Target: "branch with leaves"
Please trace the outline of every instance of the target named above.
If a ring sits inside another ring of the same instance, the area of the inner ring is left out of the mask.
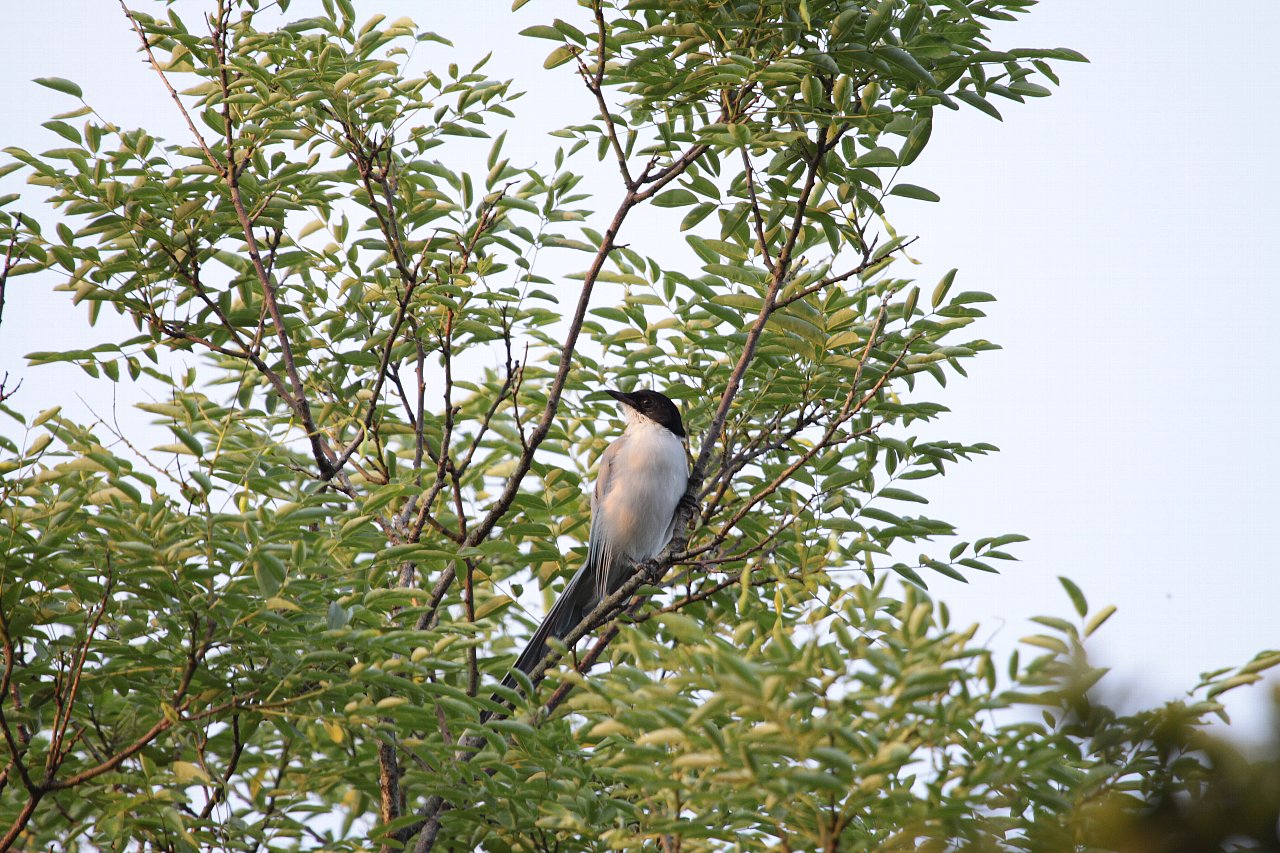
[[[123,5],[126,25],[187,129],[171,142],[111,124],[74,82],[42,77],[37,83],[75,102],[45,125],[60,146],[42,154],[7,147],[0,175],[17,170],[48,195],[48,224],[0,210],[4,286],[37,271],[95,320],[106,307],[138,328],[64,352],[32,353],[30,368],[70,363],[154,420],[150,433],[114,410],[83,425],[62,411],[0,406],[0,613],[5,659],[0,681],[0,819],[11,847],[64,847],[92,827],[97,844],[226,846],[231,829],[245,848],[546,849],[789,845],[792,849],[962,847],[1057,849],[1097,826],[1080,804],[1122,785],[1194,784],[1195,770],[1161,768],[1147,735],[1171,716],[1124,719],[1091,706],[1084,640],[1109,618],[1064,582],[1075,618],[1043,617],[1044,631],[1004,668],[923,589],[993,570],[1016,555],[1017,534],[970,536],[926,512],[929,479],[994,447],[921,437],[919,426],[943,416],[942,389],[993,344],[971,334],[989,294],[954,290],[955,270],[927,292],[904,271],[922,244],[893,228],[900,205],[937,200],[928,189],[903,182],[945,111],[1042,97],[1071,50],[998,50],[989,22],[1022,16],[1026,2],[967,5],[768,0],[752,5],[588,2],[577,17],[527,28],[584,87],[581,121],[556,132],[551,152],[503,148],[523,131],[515,85],[446,55],[447,40],[404,19],[358,19],[347,0],[325,0],[324,15],[290,19],[287,6],[216,0],[195,27],[167,5],[158,16]],[[570,632],[515,691],[497,687],[538,606],[582,561],[593,468],[618,427],[598,389],[658,386],[679,403],[697,455],[674,541]],[[1182,708],[1196,722],[1220,711],[1220,693],[1250,683],[1280,658],[1266,655],[1207,678]],[[1048,713],[1015,728],[996,725],[991,712],[1027,702]],[[617,193],[599,212],[588,189],[600,173]],[[590,636],[571,668],[559,658]]]

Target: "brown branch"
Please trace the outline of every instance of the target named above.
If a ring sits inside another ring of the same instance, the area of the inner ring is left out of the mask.
[[[635,193],[634,197],[637,202],[647,201],[655,195],[668,184],[686,171],[688,167],[701,157],[711,146],[703,144],[695,144],[685,151],[672,163],[653,175],[649,175],[648,166],[638,180],[636,185],[653,184],[648,189]],[[722,114],[721,120],[725,119]]]
[[[54,774],[67,754],[62,751],[66,730],[70,722],[80,685],[84,666],[95,634],[105,614],[114,584],[114,575],[108,551],[106,574],[103,591],[76,660],[73,664],[71,679],[64,702],[55,718],[49,749],[46,759],[45,768],[46,778]]]
[[[212,352],[229,357],[241,360],[251,361],[255,358],[250,352],[243,350],[233,350],[214,343],[206,338],[187,331],[176,321],[159,320],[160,329],[174,341],[185,341],[199,345]]]
[[[380,230],[389,247],[404,288],[398,306],[397,315],[389,332],[381,357],[365,418],[357,435],[333,463],[335,475],[356,451],[372,427],[381,391],[387,379],[393,350],[408,317],[408,308],[413,294],[420,281],[416,269],[410,269],[404,246],[405,236],[397,218],[391,174],[395,165],[390,138],[385,139],[366,154],[364,143],[356,137],[356,131],[344,122],[343,131],[351,146],[350,156],[362,181]],[[464,251],[464,258],[468,257],[474,242],[492,220],[492,206],[482,211],[475,236]],[[374,163],[384,146],[387,150],[387,163],[380,171],[375,172]],[[383,205],[378,204],[378,195],[374,189],[375,182],[382,189]]]
[[[163,320],[152,308],[152,316],[163,332],[181,340],[187,340],[229,357],[248,359],[268,381],[283,400],[289,400],[289,392],[283,380],[260,356],[261,322],[252,347],[243,339],[238,328],[227,317],[216,300],[210,296],[201,279],[195,246],[188,246],[188,252],[192,259],[190,269],[168,247],[161,245],[161,249],[170,259],[179,276],[190,285],[198,298],[211,310],[230,337],[240,347],[240,351],[230,350],[204,338],[188,332],[175,321]]]
[[[712,486],[718,483],[713,496],[707,501],[702,513],[702,523],[709,522],[732,486],[734,477],[754,460],[784,447],[805,429],[820,422],[815,414],[806,411],[807,401],[801,405],[794,424],[784,430],[781,425],[785,413],[780,412],[767,427],[761,429],[735,454],[729,456],[727,452],[712,480]],[[712,487],[707,487],[701,496],[710,493]]]
[[[254,226],[247,213],[239,185],[239,177],[243,168],[237,168],[233,158],[229,160],[225,178],[231,201],[245,239],[246,249],[256,276],[262,288],[264,302],[275,329],[285,373],[292,388],[292,394],[284,396],[285,401],[299,416],[312,449],[313,457],[323,479],[328,480],[341,470],[335,464],[334,454],[314,420],[303,382],[295,361],[292,341],[281,310],[275,283],[265,267],[254,230]],[[231,96],[225,70],[226,60],[220,48],[218,54],[224,99]],[[233,151],[234,137],[230,116],[225,117],[225,136],[230,159]]]
[[[0,380],[0,404],[13,396],[21,388],[23,380],[20,379],[17,384],[11,389],[6,388],[9,375],[7,370]]]
[[[3,709],[3,701],[13,689],[15,708],[20,709],[16,687],[12,684],[12,675],[16,660],[16,654],[8,621],[2,609],[0,609],[0,639],[3,643],[3,650],[5,657],[3,674],[0,678],[0,729],[11,754],[11,765],[16,768],[25,788],[33,794],[38,788],[31,777],[22,759],[25,751],[24,747],[27,739],[23,738],[24,744],[20,746],[12,731]]]
[[[733,553],[703,558],[687,564],[687,568],[668,585],[675,587],[697,572],[709,570],[717,566],[744,561],[768,551],[772,553],[775,549],[769,547],[780,535],[801,520],[802,515],[817,498],[826,494],[815,491],[805,499],[800,508],[790,513],[790,517],[777,526],[764,538],[747,548]],[[716,549],[712,548],[699,548],[690,553],[700,554]]]
[[[433,795],[425,802],[422,813],[427,817],[420,828],[415,828],[409,832],[421,830],[414,848],[414,853],[426,853],[432,849],[440,829],[440,815],[445,811],[449,810],[453,807],[439,795]]]
[[[0,853],[10,850],[25,828],[43,796],[45,792],[33,792],[28,799],[0,841]]]
[[[770,254],[765,232],[763,217],[756,189],[755,178],[748,149],[744,146],[741,150],[743,164],[751,211],[757,238],[766,267],[771,273],[774,269],[774,263]]]
[[[516,366],[515,377],[515,384],[511,394],[513,416],[521,444],[522,452],[528,452],[528,441],[521,415],[519,399],[524,377],[524,371],[528,358],[528,344],[526,341],[524,357]]]
[[[390,378],[400,400],[409,421],[409,425],[417,431],[418,424],[415,409],[411,404],[399,373],[399,364],[390,366]],[[415,468],[420,467],[421,459],[421,440],[419,437],[418,446],[418,456]]]
[[[13,764],[16,768],[25,788],[33,794],[41,790],[41,786],[34,782],[23,760],[25,752],[25,745],[19,745],[14,735],[4,712],[0,708],[0,728],[3,732],[4,738],[11,754]]]
[[[444,393],[445,420],[439,453],[434,455],[427,446],[426,451],[437,464],[436,478],[426,497],[414,496],[407,501],[401,516],[406,522],[416,502],[420,500],[418,515],[409,531],[409,541],[419,541],[424,524],[428,524],[458,544],[468,541],[468,534],[461,479],[510,384],[506,383],[486,416],[461,468],[453,464],[451,452],[452,437],[458,408],[452,404],[453,376],[452,372],[454,313],[450,309],[446,315],[445,331],[439,338],[444,370]],[[481,237],[497,220],[496,198],[482,212],[457,261],[456,268],[466,269]],[[458,531],[448,531],[429,512],[446,482],[446,475],[451,483]],[[418,447],[415,453],[415,467],[420,466],[424,446],[423,419],[425,384],[423,374],[424,353],[418,344],[418,414],[415,435]],[[454,578],[450,573],[448,583]]]
[[[23,255],[25,251],[17,249],[18,234],[15,228],[6,247],[2,268],[0,268],[0,322],[2,322],[5,305],[6,289],[8,280],[12,270]],[[0,390],[4,385],[0,383]]]
[[[231,722],[233,751],[225,771],[222,776],[222,781],[220,786],[214,790],[202,808],[199,817],[206,820],[218,804],[226,798],[225,792],[237,767],[246,745],[241,738],[239,723],[239,714],[233,714]]]
[[[476,619],[476,612],[474,598],[474,583],[475,561],[471,558],[465,558],[466,566],[464,580],[464,605],[467,623],[475,624]],[[469,644],[467,648],[467,694],[473,698],[479,694],[479,674],[477,654],[475,644]]]
[[[392,353],[397,339],[408,317],[408,307],[417,282],[411,280],[406,282],[405,290],[398,304],[398,313],[389,332],[380,360],[364,420],[359,426],[357,434],[333,461],[330,473],[321,477],[324,481],[337,475],[363,442],[370,431],[376,414],[379,397],[388,375]]]
[[[437,460],[435,479],[426,496],[421,499],[417,516],[409,532],[409,541],[415,542],[420,539],[423,527],[430,520],[434,528],[444,530],[443,526],[430,515],[436,498],[444,488],[451,465],[450,448],[456,410],[452,403],[453,378],[452,373],[452,339],[454,314],[452,309],[448,309],[445,318],[445,328],[439,339],[444,372],[443,398],[444,402],[444,421]],[[457,543],[465,540],[464,534],[451,532],[449,537]],[[415,496],[407,505],[412,505]]]
[[[492,420],[498,409],[511,393],[514,387],[516,378],[513,372],[509,371],[502,385],[499,389],[491,404],[482,416],[478,430],[471,442],[466,455],[456,467],[456,472],[460,476],[466,472],[473,460],[476,452],[491,424]]]
[[[400,773],[396,747],[390,740],[380,739],[378,746],[379,821],[385,826],[400,817],[400,798],[399,783]],[[402,848],[402,844],[394,845],[384,842],[380,849],[381,853],[391,853]],[[381,718],[384,723],[394,722],[388,718]],[[396,832],[397,841],[401,841]]]

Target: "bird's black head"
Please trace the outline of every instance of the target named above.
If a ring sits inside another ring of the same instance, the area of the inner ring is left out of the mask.
[[[661,393],[646,389],[633,392],[622,392],[609,389],[607,393],[642,416],[655,422],[682,438],[686,436],[680,413],[673,401]]]

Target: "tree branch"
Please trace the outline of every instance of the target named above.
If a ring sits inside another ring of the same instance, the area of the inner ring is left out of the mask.
[[[209,163],[226,183],[230,199],[245,239],[246,250],[263,293],[264,303],[275,327],[285,373],[293,390],[282,394],[282,398],[299,417],[311,446],[314,459],[323,478],[328,479],[333,476],[333,453],[316,425],[294,357],[292,343],[280,309],[276,287],[262,260],[252,222],[244,205],[239,185],[240,168],[235,163],[235,138],[227,99],[230,95],[225,52],[225,21],[218,19],[213,38],[224,107],[224,142],[227,146],[228,162],[222,163],[198,131],[190,114],[159,64],[144,31],[131,10],[120,0],[120,5],[141,43],[149,64],[162,81]]]

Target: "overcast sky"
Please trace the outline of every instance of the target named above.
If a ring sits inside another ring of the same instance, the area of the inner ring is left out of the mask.
[[[1172,698],[1208,669],[1242,663],[1262,648],[1280,648],[1280,582],[1276,578],[1277,382],[1280,354],[1272,328],[1280,314],[1280,181],[1272,103],[1280,86],[1273,36],[1280,28],[1280,4],[1267,0],[1046,0],[1027,19],[997,31],[997,47],[1071,46],[1092,59],[1090,66],[1059,64],[1063,85],[1051,98],[1005,108],[1003,124],[972,111],[938,114],[930,147],[905,178],[942,194],[938,205],[902,200],[892,214],[897,229],[918,235],[915,275],[930,286],[945,269],[960,267],[957,288],[987,290],[1000,298],[976,333],[1006,347],[969,364],[970,377],[933,396],[953,409],[936,434],[964,441],[991,441],[1004,451],[925,483],[930,515],[955,522],[971,536],[1017,531],[1033,537],[1002,576],[976,576],[968,586],[941,579],[932,587],[961,621],[979,620],[993,647],[1005,650],[1030,629],[1029,615],[1071,613],[1055,577],[1066,574],[1081,584],[1094,607],[1113,602],[1120,610],[1088,646],[1127,708]],[[144,71],[117,3],[45,0],[7,5],[0,35],[0,144],[41,150],[61,143],[39,123],[72,106],[70,100],[28,81],[42,75],[73,78],[102,116],[186,143],[182,128],[156,79]],[[457,48],[419,57],[425,62],[473,61],[492,49],[491,76],[514,78],[530,95],[516,106],[535,131],[508,140],[505,153],[528,161],[555,149],[541,132],[580,120],[593,109],[571,73],[540,71],[549,43],[515,36],[526,25],[579,14],[567,0],[534,0],[513,17],[507,0],[355,0],[360,15],[405,15],[455,41]],[[22,354],[107,339],[110,328],[90,330],[65,294],[51,293],[48,280],[18,279],[11,286],[0,339],[0,368],[26,380],[16,405],[29,412],[60,402],[75,417],[110,404],[109,389],[86,387],[83,373],[25,368]],[[1244,734],[1262,731],[1267,689],[1231,693],[1229,705]],[[175,5],[192,22],[203,4],[182,0]],[[633,230],[629,238],[643,248],[646,234]],[[23,188],[6,179],[0,194]]]

